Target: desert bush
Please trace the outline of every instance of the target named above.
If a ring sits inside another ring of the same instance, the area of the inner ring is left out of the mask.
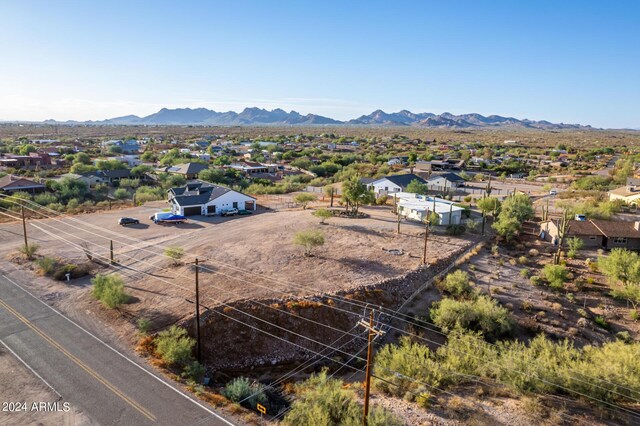
[[[530,275],[530,270],[526,268],[522,268],[519,273],[521,277],[526,278],[528,278]]]
[[[539,251],[536,249],[530,249],[528,253],[530,257],[537,257],[539,255]]]
[[[42,206],[46,206],[50,204],[55,203],[57,202],[57,198],[54,194],[46,192],[36,195],[35,194],[34,200],[36,203]]]
[[[244,377],[239,377],[227,383],[222,393],[225,397],[234,402],[239,403],[244,406],[254,410],[258,402],[263,404],[267,402],[267,398],[262,384],[252,381],[248,378]]]
[[[149,334],[148,333],[152,324],[150,320],[146,318],[139,318],[137,322],[137,327],[139,332],[143,335]]]
[[[306,210],[307,205],[317,199],[316,195],[308,193],[302,193],[295,195],[293,198],[294,202],[298,203],[298,204],[302,205],[304,211],[305,208]]]
[[[584,244],[583,240],[577,237],[574,237],[567,240],[567,244],[569,248],[567,255],[569,258],[573,259],[576,257],[577,253],[584,245]]]
[[[193,361],[192,350],[195,345],[195,340],[188,336],[187,332],[184,328],[173,325],[168,329],[161,331],[155,339],[156,351],[163,361],[170,365],[186,365]]]
[[[183,248],[179,247],[167,247],[164,252],[165,256],[169,257],[172,261],[172,263],[175,267],[182,264],[181,260],[184,256],[185,253]]]
[[[295,426],[315,426],[356,425],[362,423],[363,410],[357,401],[357,396],[354,390],[344,388],[344,383],[340,380],[327,378],[326,370],[318,374],[312,376],[307,380],[295,386],[295,390],[297,397],[283,421],[284,425]],[[368,425],[373,426],[399,426],[403,424],[399,419],[383,409],[378,407],[372,407],[368,420]]]
[[[497,302],[487,296],[480,296],[474,300],[466,300],[460,301],[446,298],[437,303],[431,310],[430,315],[434,323],[440,327],[447,330],[461,329],[482,332],[487,338],[493,339],[510,334],[513,327],[513,321],[510,314],[506,308],[499,306]]]
[[[561,265],[554,265],[548,264],[543,267],[542,273],[545,279],[549,284],[550,287],[556,289],[563,289],[564,285],[568,278],[568,273],[565,267]]]
[[[324,245],[325,241],[324,235],[321,231],[317,230],[307,230],[305,231],[298,231],[294,236],[293,243],[300,246],[304,247],[304,252],[305,256],[311,256],[313,248],[318,247]]]
[[[56,259],[48,257],[44,257],[37,260],[36,263],[40,273],[43,275],[51,275],[54,271],[57,264]]]
[[[187,364],[186,364],[181,375],[183,377],[192,382],[197,383],[202,383],[205,373],[205,367],[195,360]]]
[[[456,270],[455,272],[449,273],[441,283],[440,285],[443,290],[452,295],[456,297],[460,297],[465,296],[470,294],[473,290],[468,273],[464,271],[460,270]]]
[[[325,209],[317,209],[319,210],[315,210],[312,214],[316,217],[320,219],[320,224],[324,224],[326,220],[332,217],[333,217],[333,212],[329,210]]]
[[[386,205],[388,200],[388,196],[387,195],[383,195],[377,198],[376,197],[375,204],[378,205]]]
[[[453,236],[457,236],[462,235],[466,231],[466,227],[463,225],[448,225],[446,229],[446,233],[449,235]]]
[[[35,255],[39,249],[39,245],[35,243],[30,243],[32,244],[23,245],[19,248],[19,252],[25,256],[28,260],[33,260],[35,256]]]
[[[113,194],[114,198],[118,200],[123,200],[129,198],[129,191],[123,188],[119,188],[115,190]]]
[[[113,309],[128,301],[130,296],[124,292],[124,284],[121,278],[116,275],[103,275],[99,274],[90,281],[94,284],[92,291],[93,297],[102,302],[106,306]]]

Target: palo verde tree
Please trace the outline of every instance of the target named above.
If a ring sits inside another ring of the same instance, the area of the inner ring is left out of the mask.
[[[314,248],[324,245],[325,241],[324,235],[321,231],[310,229],[312,230],[300,231],[296,232],[294,236],[293,243],[303,247],[305,256],[311,256]]]
[[[351,206],[351,214],[355,216],[358,212],[358,210],[361,205],[370,204],[376,201],[373,191],[369,190],[366,185],[359,181],[358,176],[354,176],[342,183],[342,191],[343,193],[342,197],[345,202],[347,211]]]
[[[308,204],[316,200],[317,198],[314,194],[306,193],[301,193],[294,196],[293,200],[297,203],[303,206],[303,210],[305,210]]]
[[[509,241],[519,234],[523,222],[530,219],[534,216],[534,210],[530,197],[524,194],[514,194],[505,199],[501,206],[500,212],[497,217],[497,221],[492,225],[497,234],[507,241]]]
[[[612,291],[611,293],[614,297],[626,300],[633,306],[633,310],[637,312],[637,306],[640,301],[640,257],[637,253],[624,249],[617,248],[612,250],[608,256],[599,257],[598,262],[598,266],[601,272],[607,276]]]
[[[406,192],[418,194],[422,195],[426,195],[428,190],[428,185],[419,181],[420,180],[414,179],[408,184],[406,188]]]

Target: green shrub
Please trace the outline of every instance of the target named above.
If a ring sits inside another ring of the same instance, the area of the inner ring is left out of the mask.
[[[144,335],[148,334],[152,324],[150,320],[146,318],[139,318],[137,322],[137,327],[139,332]]]
[[[296,399],[292,405],[290,410],[283,420],[283,425],[294,426],[317,426],[354,425],[362,424],[363,409],[358,403],[355,391],[351,389],[345,389],[343,381],[327,377],[326,370],[316,375],[312,375],[308,380],[296,385]],[[405,424],[390,413],[380,407],[372,407],[368,417],[368,426],[399,426]]]
[[[167,247],[164,252],[165,256],[166,256],[172,259],[172,263],[176,266],[180,265],[181,264],[181,260],[184,256],[185,253],[183,248],[179,247]]]
[[[542,273],[545,279],[549,284],[550,287],[556,289],[562,289],[568,277],[568,273],[565,267],[561,265],[554,265],[548,264],[544,266]]]
[[[57,198],[54,194],[50,193],[42,193],[40,194],[39,194],[34,197],[34,201],[38,204],[42,206],[46,206],[50,204],[55,203],[57,202]]]
[[[528,278],[530,275],[530,270],[526,268],[522,268],[519,273],[521,277],[526,278]]]
[[[535,286],[538,286],[542,284],[542,278],[539,276],[535,275],[530,277],[530,283]]]
[[[102,302],[106,306],[112,309],[117,307],[129,300],[130,296],[124,292],[124,284],[121,278],[116,275],[103,275],[99,274],[90,281],[94,284],[92,291],[93,297]]]
[[[186,365],[193,361],[192,350],[195,345],[195,339],[189,337],[185,329],[174,325],[168,329],[161,331],[155,339],[156,347],[156,351],[165,362],[170,365]]]
[[[311,256],[313,248],[318,247],[324,245],[325,241],[324,235],[321,231],[317,230],[306,230],[304,231],[298,231],[294,236],[293,243],[300,246],[304,247],[304,252],[305,256]]]
[[[377,198],[376,197],[375,204],[378,205],[386,205],[388,200],[388,199],[387,195],[383,195]]]
[[[27,245],[23,245],[19,248],[19,252],[24,255],[27,259],[32,260],[37,252],[39,248],[39,245],[35,243],[32,243]]]
[[[447,330],[462,329],[481,332],[490,339],[493,339],[510,334],[513,327],[513,321],[509,312],[506,308],[499,306],[495,300],[483,295],[473,300],[469,300],[459,301],[446,298],[437,303],[435,307],[431,310],[431,318],[435,324]]]
[[[205,367],[195,360],[185,366],[181,375],[183,377],[195,383],[202,383],[205,373]]]
[[[448,235],[455,236],[463,235],[466,230],[465,226],[463,225],[459,225],[453,224],[455,225],[448,225],[446,229],[446,232]]]
[[[259,383],[252,381],[248,378],[244,377],[239,377],[226,384],[226,385],[222,393],[225,397],[234,402],[239,403],[244,406],[255,410],[257,403],[265,404],[267,400],[263,385]]]
[[[594,319],[595,324],[604,329],[608,329],[607,330],[610,328],[610,324],[608,322],[605,317],[601,316],[596,316]]]
[[[57,263],[56,259],[48,257],[44,257],[38,260],[37,259],[36,264],[40,271],[43,275],[52,275],[56,267]]]
[[[316,210],[311,214],[316,217],[320,219],[320,223],[325,223],[325,220],[330,218],[333,217],[333,212],[329,210],[322,208],[317,210]]]
[[[469,275],[465,271],[457,270],[453,272],[448,274],[441,284],[442,289],[448,293],[454,296],[459,297],[470,294],[472,292],[473,288],[470,282]]]
[[[119,188],[115,190],[113,194],[114,198],[118,200],[123,200],[129,198],[129,193],[126,189],[122,188]]]

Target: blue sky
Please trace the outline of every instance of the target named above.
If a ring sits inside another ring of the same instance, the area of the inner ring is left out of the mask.
[[[250,106],[312,112],[340,119],[352,118],[380,108],[388,112],[407,109],[417,112],[473,112],[609,127],[640,127],[640,1],[389,1],[171,1],[0,1],[0,61],[0,120],[101,119],[128,114],[147,115],[163,107],[206,107],[218,110],[239,110]]]

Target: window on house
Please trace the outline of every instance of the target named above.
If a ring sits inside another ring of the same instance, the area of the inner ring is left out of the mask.
[[[595,240],[598,238],[595,236],[590,236],[589,239],[591,240]]]
[[[233,202],[233,208],[238,208],[238,202]]]
[[[617,237],[613,238],[613,243],[618,244],[626,244],[627,242],[627,238],[625,237]]]

